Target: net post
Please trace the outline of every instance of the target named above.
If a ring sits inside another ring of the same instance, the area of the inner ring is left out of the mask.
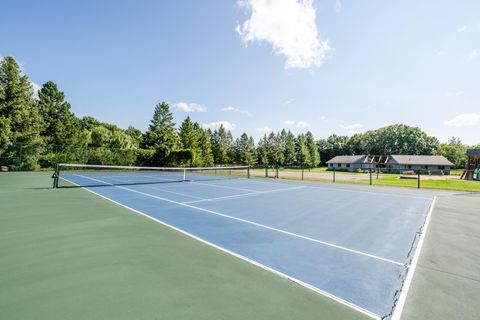
[[[186,180],[186,168],[184,168],[183,171],[183,182],[187,181]]]
[[[250,179],[250,165],[248,165],[247,168],[247,178]]]
[[[333,167],[333,168],[333,182],[335,182],[336,176],[335,177],[336,171],[335,167]]]
[[[417,180],[417,189],[420,189],[420,171],[418,171]]]
[[[53,180],[53,189],[54,189],[58,188],[59,172],[59,166],[58,162],[55,166],[54,172],[52,176]]]
[[[266,164],[265,167],[265,177],[268,177],[268,168]]]
[[[301,171],[301,179],[303,182],[304,178],[304,167],[302,164]]]

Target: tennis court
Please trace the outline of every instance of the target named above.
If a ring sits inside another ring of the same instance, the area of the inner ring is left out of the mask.
[[[398,318],[402,309],[421,246],[426,227],[435,199],[431,196],[329,187],[296,182],[289,183],[260,179],[249,179],[240,168],[198,172],[177,172],[107,170],[91,167],[65,171],[59,175],[63,186],[80,186],[100,196],[195,238],[281,276],[286,277],[308,288],[337,301],[373,318]]]

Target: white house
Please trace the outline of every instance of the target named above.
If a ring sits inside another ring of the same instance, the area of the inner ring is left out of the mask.
[[[359,170],[368,170],[370,163],[370,158],[366,155],[350,155],[346,156],[342,155],[343,156],[336,156],[328,161],[327,160],[328,169],[332,170],[347,171],[353,172]],[[372,168],[375,168],[374,164]]]
[[[406,171],[412,171],[426,173],[440,173],[449,175],[451,169],[454,165],[449,160],[442,156],[430,155],[397,155],[381,156],[353,155],[345,156],[337,156],[326,162],[329,170],[348,171],[353,172],[359,170],[377,169],[381,171],[390,172],[396,172],[400,173]]]
[[[445,174],[449,175],[451,168],[455,165],[443,156],[433,155],[390,155],[386,162],[386,168],[392,171],[398,171],[400,172],[408,170],[418,171],[426,173],[433,172],[441,172]]]

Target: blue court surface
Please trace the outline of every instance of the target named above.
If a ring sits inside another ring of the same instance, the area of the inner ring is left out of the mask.
[[[136,174],[118,174],[87,173],[78,174],[63,174],[63,179],[167,225],[285,277],[369,315],[373,318],[391,317],[416,251],[417,245],[433,201],[432,197],[401,194],[396,191],[386,192],[377,192],[373,189],[350,189],[304,183],[294,183],[257,179],[223,179],[204,181],[169,182],[144,184],[138,183]]]

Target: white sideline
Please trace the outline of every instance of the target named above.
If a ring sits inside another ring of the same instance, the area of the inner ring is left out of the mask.
[[[235,195],[225,196],[221,197],[209,198],[198,200],[183,202],[185,204],[190,204],[195,203],[212,201],[221,200],[225,200],[239,198],[249,197],[266,194],[276,193],[285,191],[289,191],[306,188],[302,186],[298,186],[300,187],[278,189],[274,190],[260,191],[249,193]]]
[[[392,315],[391,320],[400,320],[401,316],[411,284],[416,268],[423,245],[425,237],[429,224],[433,210],[436,200],[436,196],[434,196],[432,201],[431,206],[426,219],[423,229],[422,228],[420,239],[418,244],[404,283],[397,303],[394,311]]]
[[[380,316],[370,311],[332,294],[318,288],[286,274],[274,269],[229,250],[212,243],[174,226],[166,223],[149,215],[118,202],[85,187],[79,187],[115,204],[125,208],[146,218],[154,221],[160,224],[170,228],[176,231],[212,247],[236,257],[251,264],[273,273],[283,278],[287,279],[296,283],[319,294],[329,298],[339,303],[355,310],[375,320],[383,320]],[[79,185],[61,176],[61,179],[78,186]]]
[[[334,248],[368,257],[401,266],[405,266],[405,264],[400,262],[381,257],[345,247],[327,242],[308,237],[284,230],[276,228],[244,219],[232,216],[211,210],[172,200],[136,190],[121,186],[114,185],[110,183],[97,179],[77,174],[73,174],[73,175],[99,182],[104,183],[111,186],[147,196],[153,198],[183,206],[223,217],[253,225],[266,229],[274,231],[291,236],[302,239],[310,241]]]

